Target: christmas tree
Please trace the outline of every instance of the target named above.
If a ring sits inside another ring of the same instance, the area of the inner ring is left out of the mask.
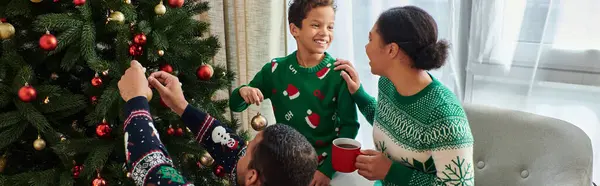
[[[205,111],[234,129],[239,127],[236,121],[228,121],[224,115],[227,107],[227,100],[215,100],[211,98],[217,90],[229,88],[234,75],[221,67],[209,64],[219,48],[219,43],[215,36],[206,35],[209,24],[193,18],[209,9],[208,3],[196,0],[106,0],[4,0],[0,3],[0,99],[0,185],[134,185],[124,167],[125,156],[122,124],[124,120],[122,110],[124,103],[120,97],[117,82],[128,67],[131,60],[136,59],[147,69],[147,73],[160,70],[177,75],[182,83],[184,93],[190,104]],[[155,125],[177,168],[189,180],[198,185],[226,185],[225,179],[215,176],[211,158],[194,139],[178,116],[163,105],[158,93],[154,91],[154,97],[150,102]]]

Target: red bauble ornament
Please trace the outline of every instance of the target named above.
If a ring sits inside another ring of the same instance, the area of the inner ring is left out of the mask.
[[[27,83],[25,86],[21,87],[18,93],[18,95],[21,101],[25,102],[29,102],[35,100],[37,96],[37,93],[36,89],[31,86],[30,87]]]
[[[98,99],[97,96],[92,96],[91,95],[90,100],[92,104],[97,104]]]
[[[83,165],[76,165],[72,168],[73,178],[76,179],[79,177],[80,173],[83,169]]]
[[[184,0],[168,0],[168,5],[173,8],[179,8],[183,6],[184,2]]]
[[[197,71],[197,77],[202,80],[206,81],[210,79],[213,76],[214,72],[214,71],[211,65],[206,64],[201,66],[200,66]]]
[[[93,79],[92,77],[91,83],[94,87],[98,87],[102,86],[103,83],[101,78],[100,77],[96,75]]]
[[[178,136],[182,136],[183,134],[183,129],[182,128],[178,128],[175,132],[175,135]]]
[[[49,32],[47,31],[39,40],[39,45],[43,50],[50,51],[51,51],[57,48],[58,42],[57,38]]]
[[[175,131],[172,127],[169,127],[167,130],[167,134],[171,136],[174,135]]]
[[[106,180],[100,177],[98,177],[94,179],[92,183],[92,186],[108,186],[108,183],[107,185]]]
[[[139,56],[143,54],[143,47],[139,45],[134,45],[136,44],[132,45],[131,45],[129,49],[129,54],[132,56]]]
[[[134,43],[141,46],[146,44],[147,39],[145,35],[146,34],[141,33],[140,34],[136,34],[134,37]]]
[[[225,175],[225,171],[223,166],[219,165],[217,166],[216,166],[214,170],[214,174],[218,177],[224,177]]]
[[[160,70],[168,73],[172,73],[173,72],[173,68],[172,66],[168,64],[165,64],[160,66]]]
[[[98,137],[104,138],[109,137],[112,130],[109,125],[106,121],[103,121],[103,122],[97,125],[96,129],[96,133]]]
[[[8,21],[7,20],[6,18],[0,18],[0,22],[4,23]]]
[[[73,0],[73,3],[77,6],[81,6],[85,4],[86,0]]]

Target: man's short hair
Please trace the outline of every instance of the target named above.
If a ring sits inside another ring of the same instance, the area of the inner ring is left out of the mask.
[[[314,149],[304,136],[291,127],[284,124],[276,124],[265,128],[262,134],[262,140],[257,144],[253,150],[251,159],[249,165],[249,169],[255,169],[258,173],[263,186],[305,186],[309,185],[317,168],[317,156]]]
[[[288,21],[290,24],[293,23],[299,28],[302,28],[302,20],[304,20],[309,12],[314,8],[325,6],[330,6],[335,10],[334,0],[292,0],[288,11]]]

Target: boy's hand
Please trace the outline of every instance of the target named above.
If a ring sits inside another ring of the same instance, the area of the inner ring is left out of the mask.
[[[240,96],[244,99],[247,104],[253,104],[260,105],[260,104],[264,99],[264,97],[260,89],[248,86],[247,86],[240,88],[239,93],[240,91]]]
[[[176,113],[181,116],[185,110],[188,104],[189,103],[185,100],[179,79],[175,76],[163,71],[153,72],[149,77],[148,80],[151,86],[156,89],[159,93],[163,102]]]
[[[314,175],[313,180],[311,182],[310,186],[330,186],[330,182],[331,180],[325,175],[319,171],[317,170]]]
[[[353,94],[360,88],[360,82],[358,74],[350,61],[342,59],[337,59],[337,61],[333,64],[337,66],[333,69],[336,70],[342,70],[341,75],[346,82],[350,93]]]
[[[148,86],[148,82],[145,76],[144,72],[145,70],[138,61],[132,60],[130,64],[130,68],[127,69],[124,74],[119,81],[118,85],[121,96],[126,102],[135,97],[141,96],[145,96],[149,101],[152,97],[152,92]]]

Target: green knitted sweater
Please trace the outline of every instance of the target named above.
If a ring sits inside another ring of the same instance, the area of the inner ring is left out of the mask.
[[[297,61],[296,52],[284,57],[276,58],[262,68],[248,85],[260,89],[265,99],[271,100],[276,121],[293,127],[306,137],[316,150],[319,156],[319,171],[331,178],[334,173],[331,163],[331,143],[336,137],[355,138],[359,128],[357,109],[346,83],[340,75],[340,71],[333,71],[335,59],[326,53],[321,63],[313,67],[307,68],[300,66]],[[236,113],[245,110],[248,106],[240,95],[239,87],[233,91],[230,100],[230,109]]]
[[[398,93],[395,87],[389,79],[381,77],[378,83],[379,93],[377,101],[366,93],[362,86],[353,96],[361,112],[373,126],[373,136],[376,148],[391,159],[393,163],[385,179],[380,181],[387,186],[401,186],[408,185],[412,186],[447,185],[474,185],[474,175],[472,155],[473,151],[473,139],[466,115],[460,103],[453,93],[432,76],[433,82],[417,94],[410,96],[403,96]]]

